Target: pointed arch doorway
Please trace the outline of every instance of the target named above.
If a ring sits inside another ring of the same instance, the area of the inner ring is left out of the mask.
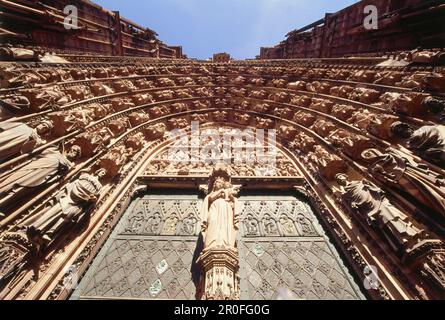
[[[93,262],[73,294],[71,299],[194,299],[199,279],[199,269],[194,262],[202,248],[202,242],[199,231],[199,212],[203,197],[197,189],[161,189],[151,191],[133,200],[113,232]],[[238,209],[241,215],[241,226],[237,243],[239,252],[241,299],[269,300],[274,299],[364,299],[364,295],[318,220],[308,201],[301,195],[289,189],[279,191],[250,189],[241,193],[238,204]]]
[[[206,185],[211,166],[201,165],[178,166],[167,160],[168,148],[163,146],[151,157],[144,173],[136,180],[145,189],[132,199],[113,231],[79,282],[70,299],[195,299],[199,287],[200,271],[196,261],[202,248],[202,237],[200,233],[200,210],[204,194],[202,186]],[[237,205],[241,223],[238,234],[240,298],[261,300],[282,299],[365,299],[360,287],[355,279],[317,217],[317,212],[309,198],[296,190],[305,184],[305,180],[291,155],[278,145],[276,171],[263,175],[267,170],[253,170],[251,166],[240,165],[235,167],[231,182],[242,186]]]

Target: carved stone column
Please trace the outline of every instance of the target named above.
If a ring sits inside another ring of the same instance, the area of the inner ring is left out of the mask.
[[[235,248],[222,247],[214,247],[202,252],[197,261],[200,266],[202,271],[201,276],[201,286],[202,290],[200,294],[197,298],[201,300],[239,300],[240,296],[238,271],[239,267],[238,252]]]

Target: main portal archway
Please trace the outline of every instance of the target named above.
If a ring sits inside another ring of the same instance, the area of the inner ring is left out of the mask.
[[[175,189],[173,184],[169,187],[148,190],[132,200],[113,232],[87,271],[71,298],[76,299],[195,299],[199,285],[200,273],[196,260],[202,248],[202,239],[200,235],[199,214],[202,203],[202,193],[196,188]],[[254,187],[255,183],[247,183],[250,187],[241,193],[238,203],[241,225],[237,243],[239,254],[240,299],[264,300],[285,298],[290,299],[365,299],[360,289],[317,217],[308,200],[305,196],[291,189],[265,191]]]

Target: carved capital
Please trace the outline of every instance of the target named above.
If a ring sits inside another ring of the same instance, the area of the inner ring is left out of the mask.
[[[204,300],[235,300],[239,299],[239,277],[237,273],[239,266],[237,249],[233,248],[221,246],[222,247],[214,247],[203,251],[196,262],[201,266],[202,273],[201,284],[202,291],[199,299]]]

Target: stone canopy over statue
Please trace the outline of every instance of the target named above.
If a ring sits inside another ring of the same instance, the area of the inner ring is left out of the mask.
[[[226,167],[219,165],[214,168],[210,176],[208,188],[209,194],[205,197],[201,214],[201,229],[204,240],[204,250],[216,247],[226,247],[235,248],[236,236],[238,228],[239,218],[236,209],[236,196],[239,190],[230,183],[230,175]]]

